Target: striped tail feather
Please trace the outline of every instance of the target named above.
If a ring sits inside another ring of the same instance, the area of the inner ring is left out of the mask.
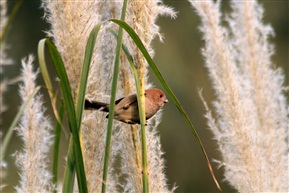
[[[92,101],[86,100],[85,101],[84,109],[87,110],[99,110],[105,112],[109,112],[109,104],[96,101]]]

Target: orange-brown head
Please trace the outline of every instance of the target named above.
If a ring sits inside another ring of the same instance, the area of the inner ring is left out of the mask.
[[[152,118],[151,117],[155,114],[156,114],[159,109],[166,103],[168,102],[168,101],[165,94],[162,90],[155,88],[150,88],[152,89],[147,89],[145,92],[145,100],[146,104],[145,107],[146,115],[146,119]]]

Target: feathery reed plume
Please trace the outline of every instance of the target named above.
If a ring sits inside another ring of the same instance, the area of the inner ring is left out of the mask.
[[[87,38],[93,26],[102,21],[115,18],[120,19],[123,2],[119,1],[44,1],[43,5],[48,15],[47,18],[51,24],[52,28],[48,34],[52,37],[64,60],[72,89],[76,93]],[[107,192],[117,192],[118,185],[125,190],[136,192],[141,192],[141,171],[135,158],[136,154],[132,138],[132,134],[129,126],[125,124],[115,121],[111,147],[109,173],[107,181]],[[111,89],[112,75],[116,44],[116,38],[106,29],[112,29],[116,31],[119,28],[111,23],[105,23],[98,35],[97,41],[89,76],[87,88],[86,99],[108,102]],[[101,186],[107,123],[104,113],[93,111],[85,111],[83,118],[82,132],[84,144],[84,158],[88,188],[89,191],[100,191]],[[174,17],[175,13],[169,8],[164,6],[161,1],[129,1],[126,15],[126,20],[134,29],[143,41],[147,48],[153,53],[150,43],[155,36],[159,34],[159,29],[155,22],[158,15],[168,14]],[[125,55],[121,55],[119,79],[117,94],[117,98],[127,95],[135,91],[135,85],[131,70],[126,59]],[[134,57],[137,65],[147,66],[142,56],[128,35],[124,34],[123,42],[128,48],[130,52]],[[120,176],[114,172],[113,165],[118,154],[121,156],[121,173],[126,177],[126,185],[120,184],[119,179]],[[156,174],[157,175],[163,175],[158,179],[165,179],[163,171]],[[154,133],[148,131],[148,135],[154,136],[155,140],[158,140]],[[159,158],[153,160],[162,160],[161,153],[154,156]],[[156,170],[151,170],[149,175],[153,177]],[[137,142],[138,150],[141,143]],[[157,181],[151,180],[152,184]],[[163,166],[158,169],[163,170]],[[129,181],[135,181],[131,184]],[[165,182],[160,180],[159,183]]]
[[[8,18],[7,20],[7,2],[8,1],[4,0],[0,2],[0,9],[1,13],[0,11],[1,20],[0,24],[1,30],[1,32],[0,36],[2,36],[3,32],[3,28],[6,26]]]
[[[4,93],[6,93],[8,89],[8,85],[12,83],[16,81],[12,80],[7,80],[3,79],[4,66],[5,67],[7,65],[12,64],[12,60],[7,56],[7,47],[8,47],[3,39],[2,38],[2,42],[0,42],[0,75],[1,79],[0,86],[0,125],[2,128],[2,113],[3,113],[7,110],[7,106],[4,102]],[[8,19],[7,16],[7,2],[7,0],[0,1],[0,16],[1,20],[0,25],[0,37],[3,38],[4,30],[7,24]],[[7,172],[6,170],[8,165],[6,161],[4,160],[0,160],[0,179],[1,183],[0,187],[0,191],[2,191],[5,186],[6,186],[3,181],[3,179],[7,176]],[[1,130],[0,133],[0,139],[2,145],[3,139],[3,134]],[[1,147],[1,154],[3,150]]]
[[[0,26],[0,37],[2,37],[4,32],[5,27],[6,27],[8,19],[7,16],[7,2],[8,1],[4,0],[0,2],[0,15],[1,19]],[[6,42],[1,42],[0,49],[0,74],[4,73],[3,72],[3,69],[4,65],[8,65],[12,63],[11,59],[7,57],[7,52],[6,54],[7,46],[5,43]]]
[[[7,56],[7,46],[4,41],[2,41],[0,47],[0,73],[1,77],[0,90],[0,116],[7,108],[3,101],[3,93],[7,91],[8,81],[3,80],[2,73],[3,75],[3,70],[4,66],[11,64],[12,64],[12,60]],[[0,2],[0,15],[1,19],[0,26],[0,36],[1,38],[4,32],[4,29],[7,24],[7,1],[4,0]],[[2,117],[0,117],[0,122],[2,125]]]
[[[52,129],[50,121],[44,114],[45,109],[43,106],[43,100],[41,95],[36,95],[30,102],[27,107],[24,111],[19,125],[16,129],[18,134],[22,139],[24,143],[23,151],[16,153],[16,161],[18,165],[21,170],[20,175],[20,184],[16,188],[17,192],[52,192],[52,184],[51,182],[52,176],[48,169],[48,152],[53,140],[50,131]],[[33,56],[29,55],[28,59],[22,59],[22,70],[23,84],[20,85],[20,95],[22,99],[23,103],[28,99],[29,95],[33,93],[36,87],[36,79],[38,72],[33,72]]]
[[[289,165],[288,148],[289,110],[284,93],[284,76],[281,69],[275,69],[272,63],[271,57],[274,52],[273,47],[268,40],[273,31],[271,27],[262,23],[264,9],[255,1],[231,1],[232,12],[227,21],[230,27],[226,28],[221,25],[220,1],[199,1],[189,0],[202,20],[201,28],[205,42],[205,47],[202,52],[205,58],[206,65],[218,99],[214,102],[216,121],[207,107],[208,125],[214,134],[223,157],[222,165],[225,169],[225,179],[240,192],[289,192]]]

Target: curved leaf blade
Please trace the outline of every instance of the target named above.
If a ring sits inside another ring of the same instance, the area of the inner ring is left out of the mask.
[[[2,162],[5,156],[7,150],[8,144],[9,144],[13,134],[14,129],[19,121],[23,112],[31,100],[37,93],[40,89],[42,87],[38,86],[33,91],[28,97],[28,98],[17,113],[13,120],[13,121],[10,126],[6,134],[5,135],[4,139],[1,145],[0,162]]]
[[[74,104],[68,79],[63,62],[59,53],[53,43],[48,39],[44,39],[40,41],[40,44],[44,44],[44,43],[48,46],[51,57],[58,76],[60,80],[60,84],[62,92],[64,105],[68,119],[72,134],[73,140],[73,148],[77,175],[79,190],[81,192],[87,192],[87,188],[86,179],[83,161],[82,154],[80,146],[79,135],[78,133],[79,129],[77,122],[75,111]],[[41,48],[42,50],[39,52],[44,53],[44,49],[46,47],[42,45]]]
[[[221,192],[222,190],[216,178],[208,157],[203,145],[192,123],[189,118],[184,109],[164,79],[153,60],[150,56],[148,52],[142,42],[138,36],[130,26],[125,22],[120,20],[112,19],[108,21],[111,21],[117,24],[127,31],[125,32],[127,32],[131,37],[142,53],[146,59],[150,67],[163,86],[174,103],[182,115],[186,122],[190,128],[205,157],[209,169],[213,179],[217,187]]]

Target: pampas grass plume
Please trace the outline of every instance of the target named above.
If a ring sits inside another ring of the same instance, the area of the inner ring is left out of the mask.
[[[289,156],[288,152],[289,124],[289,109],[284,92],[284,76],[281,69],[275,68],[271,57],[274,52],[273,46],[268,39],[274,34],[271,26],[263,24],[264,9],[257,1],[231,1],[232,11],[226,20],[229,25],[228,29],[222,25],[222,14],[220,8],[221,1],[200,1],[190,0],[202,22],[200,29],[203,34],[205,45],[202,51],[205,61],[217,98],[214,104],[215,119],[209,108],[207,115],[209,128],[213,131],[224,160],[219,164],[225,168],[225,180],[240,192],[289,192]]]
[[[53,140],[52,136],[50,133],[52,129],[51,123],[48,117],[44,114],[45,110],[43,103],[42,95],[38,94],[30,101],[27,107],[24,111],[19,125],[16,129],[17,133],[23,141],[23,149],[19,152],[16,153],[16,160],[20,170],[20,184],[16,188],[17,192],[52,192],[52,176],[48,168],[48,153]],[[23,82],[20,86],[20,95],[22,99],[22,103],[25,103],[36,87],[36,80],[38,72],[33,70],[33,56],[29,55],[27,59],[22,59],[22,74]]]

